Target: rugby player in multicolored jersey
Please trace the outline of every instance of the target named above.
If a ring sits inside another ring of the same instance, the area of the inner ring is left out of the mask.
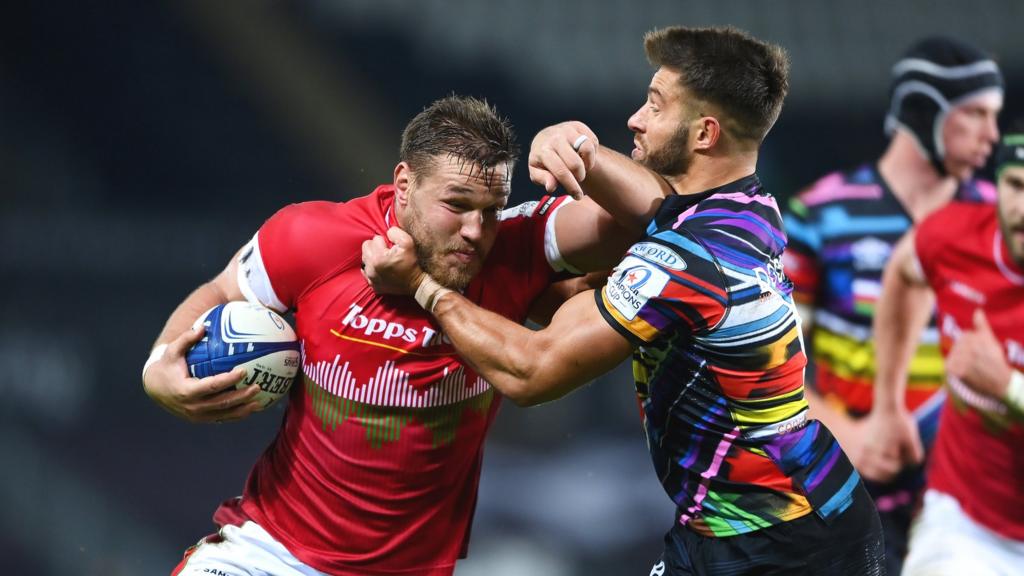
[[[193,421],[224,421],[253,413],[255,387],[233,390],[240,375],[231,373],[200,380],[188,378],[182,355],[202,335],[187,328],[202,311],[221,302],[246,299],[282,312],[292,310],[302,347],[302,380],[293,386],[282,428],[252,470],[242,496],[219,507],[214,518],[221,530],[192,549],[173,574],[405,576],[451,575],[457,559],[465,554],[475,505],[484,439],[501,400],[484,378],[460,359],[437,323],[410,299],[376,296],[361,273],[361,242],[398,225],[419,242],[418,259],[439,281],[512,322],[523,322],[532,306],[570,262],[577,266],[609,269],[642,229],[629,239],[594,202],[552,197],[504,210],[517,149],[511,128],[486,102],[453,96],[437,101],[412,120],[406,129],[392,183],[348,202],[309,202],[287,206],[269,219],[216,279],[198,288],[170,317],[143,377],[148,394],[172,413]]]
[[[532,331],[509,322],[442,287],[416,265],[412,239],[398,230],[389,230],[390,248],[379,238],[363,245],[367,275],[378,291],[412,294],[423,307],[431,310],[464,359],[498,389],[521,405],[559,398],[633,355],[635,379],[650,454],[660,481],[676,507],[676,520],[651,575],[728,574],[882,574],[883,548],[879,519],[859,477],[826,427],[808,418],[803,392],[804,355],[798,318],[780,259],[787,242],[775,199],[764,190],[755,172],[759,145],[777,118],[788,86],[788,60],[783,50],[732,28],[670,28],[652,31],[644,38],[647,57],[656,68],[646,102],[627,122],[636,137],[632,160],[597,145],[595,134],[576,121],[545,129],[534,141],[530,157],[531,177],[547,186],[575,178],[600,204],[623,194],[638,205],[648,235],[630,248],[601,291],[581,293],[567,301],[544,330]]]
[[[941,350],[946,359],[948,394],[929,464],[924,505],[912,528],[904,576],[944,575],[1005,576],[1020,574],[1024,563],[1024,412],[1024,159],[1024,133],[1007,134],[997,154],[998,206],[955,202],[934,213],[898,244],[884,276],[882,297],[873,326],[880,347],[877,358],[881,378],[876,385],[874,408],[869,419],[868,444],[882,458],[899,464],[918,441],[916,428],[903,403],[903,379],[922,323],[908,314],[905,304],[931,290],[936,294]]]
[[[879,161],[847,172],[831,173],[791,199],[784,223],[790,241],[784,256],[786,273],[792,279],[814,370],[807,393],[812,415],[829,425],[864,478],[869,491],[875,499],[885,531],[889,574],[897,574],[906,549],[907,531],[913,509],[924,483],[922,468],[915,465],[904,471],[881,469],[863,453],[863,418],[871,409],[875,368],[871,322],[881,288],[881,274],[896,242],[916,222],[951,200],[993,203],[996,189],[990,182],[973,179],[974,171],[983,167],[999,135],[995,119],[1002,105],[1002,80],[997,64],[973,47],[951,39],[931,38],[917,42],[893,68],[892,102],[885,126],[893,139]],[[943,369],[934,322],[924,334],[910,368],[906,399],[908,409],[916,411],[924,438],[932,438],[941,412]],[[932,302],[926,298],[914,304],[925,314],[931,314]]]

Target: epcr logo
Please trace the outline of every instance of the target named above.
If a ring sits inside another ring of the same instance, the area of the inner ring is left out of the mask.
[[[652,273],[650,269],[642,265],[637,265],[625,269],[619,274],[618,282],[623,285],[632,290],[637,291],[641,288],[650,280]]]

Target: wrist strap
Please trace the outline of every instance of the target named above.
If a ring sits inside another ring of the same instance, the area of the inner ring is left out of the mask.
[[[153,349],[149,357],[145,362],[142,373],[143,379],[148,368],[154,363],[160,360],[163,357],[169,344],[165,343],[157,346]]]
[[[1024,373],[1014,369],[1009,383],[1005,400],[1012,407],[1024,413]]]
[[[415,292],[414,298],[421,307],[432,313],[437,301],[444,295],[451,292],[451,290],[443,286],[435,280],[430,275],[424,275],[423,279]]]

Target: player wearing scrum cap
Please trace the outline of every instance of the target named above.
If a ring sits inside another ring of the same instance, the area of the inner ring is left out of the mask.
[[[874,327],[878,343],[877,368],[893,377],[878,380],[867,434],[881,457],[897,466],[912,452],[917,431],[902,403],[904,376],[920,327],[908,324],[900,309],[931,290],[936,296],[942,349],[948,372],[948,395],[932,452],[923,509],[913,525],[904,576],[947,575],[997,576],[1019,574],[1024,562],[1024,466],[1020,448],[1024,443],[1024,202],[1024,132],[1005,136],[997,157],[998,205],[952,202],[923,221],[898,244],[885,271],[882,296]]]
[[[984,165],[999,135],[995,119],[1003,103],[1002,80],[997,64],[976,48],[953,39],[937,37],[917,41],[892,69],[891,102],[885,125],[892,141],[878,162],[827,175],[791,199],[785,222],[790,241],[785,254],[785,270],[793,282],[815,368],[807,396],[813,414],[827,423],[868,483],[885,527],[889,573],[897,574],[906,549],[906,535],[912,510],[924,480],[919,465],[902,471],[875,457],[863,441],[864,415],[871,411],[875,368],[871,321],[879,296],[882,270],[896,242],[914,224],[952,199],[973,202],[993,202],[996,190],[991,183],[972,179],[975,171]],[[934,322],[924,334],[910,368],[905,402],[910,411],[916,411],[926,441],[934,432],[942,400],[943,369]],[[927,322],[932,306],[926,297],[907,312]]]

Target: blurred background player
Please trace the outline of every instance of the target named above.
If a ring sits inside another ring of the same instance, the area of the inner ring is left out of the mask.
[[[922,317],[914,317],[909,302],[935,291],[941,348],[946,360],[948,393],[929,463],[924,505],[913,526],[903,574],[907,576],[946,575],[1008,576],[1021,573],[1024,560],[1024,459],[1020,456],[1024,440],[1024,201],[1024,134],[1023,130],[1004,137],[997,156],[998,205],[953,202],[922,222],[898,244],[884,275],[882,295],[874,322],[880,378],[876,384],[875,403],[866,432],[867,450],[896,467],[920,447],[915,421],[904,405],[904,382],[911,356],[924,322]]]
[[[189,377],[182,354],[202,336],[188,327],[208,307],[231,300],[248,300],[281,312],[294,311],[296,330],[302,344],[302,377],[291,389],[286,414],[277,436],[252,469],[242,496],[223,503],[213,517],[220,531],[189,549],[174,575],[265,573],[278,575],[447,576],[466,553],[481,466],[483,442],[500,404],[500,396],[459,358],[432,318],[409,300],[375,296],[361,273],[359,247],[364,240],[398,225],[418,240],[417,261],[444,285],[519,324],[568,262],[587,269],[607,249],[612,262],[628,243],[616,239],[621,230],[592,202],[550,197],[504,211],[518,149],[511,126],[484,101],[453,96],[434,102],[406,126],[392,183],[348,202],[310,202],[289,205],[268,219],[219,276],[195,290],[171,315],[144,370],[145,391],[170,413],[194,422],[218,422],[242,418],[256,411],[255,386],[234,390],[241,374],[229,373],[199,380]]]
[[[808,418],[802,383],[806,361],[789,282],[780,263],[786,240],[775,199],[765,191],[756,173],[760,145],[780,113],[788,87],[788,58],[783,50],[735,29],[670,27],[649,32],[644,39],[645,53],[655,69],[646,101],[627,123],[634,134],[633,162],[605,148],[583,147],[578,157],[569,145],[593,136],[583,124],[568,123],[551,128],[547,143],[535,139],[530,158],[531,175],[550,187],[550,178],[575,177],[598,201],[618,191],[646,188],[646,194],[629,194],[643,208],[626,212],[646,215],[647,235],[630,249],[602,289],[576,295],[560,308],[547,328],[536,332],[514,325],[444,288],[415,264],[412,237],[391,229],[392,248],[379,237],[364,244],[366,271],[379,290],[411,295],[435,315],[461,355],[496,387],[518,403],[531,405],[561,397],[633,355],[635,383],[650,455],[660,482],[677,509],[661,558],[650,571],[651,576],[703,574],[761,575],[770,574],[870,575],[884,573],[882,533],[875,508],[860,479],[827,428]]]
[[[865,479],[878,507],[885,528],[889,574],[897,574],[906,548],[906,534],[914,502],[924,482],[917,466],[893,480],[896,471],[881,469],[863,453],[863,417],[871,410],[875,373],[874,344],[870,325],[881,288],[881,274],[896,242],[911,226],[952,199],[971,202],[994,202],[995,190],[991,183],[974,179],[975,170],[983,168],[998,137],[997,116],[1003,104],[1003,80],[997,63],[973,46],[951,38],[931,37],[914,43],[892,69],[891,102],[884,127],[892,139],[880,160],[848,171],[830,173],[790,200],[785,222],[789,242],[784,258],[786,274],[792,279],[814,370],[806,393],[812,415],[827,423]],[[934,434],[940,407],[943,369],[934,322],[925,333],[909,370],[906,401],[909,410],[917,410],[927,438]],[[912,304],[930,315],[932,302],[926,297]]]

